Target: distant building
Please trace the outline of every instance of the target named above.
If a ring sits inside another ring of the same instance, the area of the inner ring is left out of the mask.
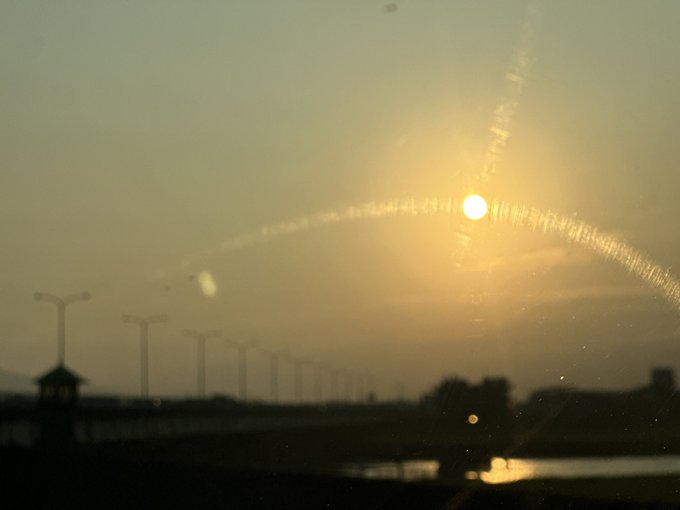
[[[549,418],[555,424],[574,426],[592,426],[623,427],[634,425],[644,427],[670,419],[680,419],[680,398],[676,393],[673,369],[668,368],[654,368],[651,372],[650,382],[647,386],[618,391],[592,390],[584,390],[560,387],[539,389],[531,394],[527,402],[521,406],[522,414],[528,418]]]
[[[78,387],[85,380],[61,364],[36,380],[39,386],[40,445],[51,447],[68,445],[74,441],[75,435],[75,415],[79,400]]]
[[[510,384],[506,378],[486,378],[478,385],[469,384],[466,380],[456,377],[445,379],[421,400],[423,405],[437,413],[441,419],[447,419],[460,424],[470,424],[469,418],[474,415],[474,425],[478,424],[482,427],[506,425],[509,421],[510,415],[510,405],[509,398]]]
[[[673,393],[675,390],[675,378],[673,369],[669,368],[653,368],[651,376],[651,389],[656,392],[662,394]]]

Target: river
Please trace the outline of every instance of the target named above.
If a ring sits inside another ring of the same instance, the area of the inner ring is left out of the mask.
[[[668,455],[666,456],[626,456],[604,457],[552,458],[507,458],[495,457],[491,459],[490,469],[483,471],[468,471],[464,477],[471,480],[478,479],[487,484],[499,484],[515,482],[521,480],[544,479],[611,478],[646,476],[661,476],[680,475],[680,455]],[[339,471],[345,476],[364,478],[396,479],[405,481],[428,480],[439,479],[440,462],[433,459],[422,459],[397,462],[375,462],[353,463],[343,465]]]

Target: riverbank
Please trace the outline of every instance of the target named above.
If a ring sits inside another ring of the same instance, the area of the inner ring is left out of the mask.
[[[458,508],[463,509],[510,508],[561,508],[580,509],[615,508],[622,510],[639,510],[652,508],[644,498],[636,499],[620,491],[612,500],[592,488],[579,484],[581,495],[573,484],[556,486],[545,482],[496,487],[475,483],[458,484],[435,482],[404,483],[395,481],[352,479],[330,476],[307,475],[254,470],[241,470],[144,460],[140,458],[124,460],[88,455],[84,452],[48,452],[15,448],[6,448],[0,451],[0,493],[5,501],[21,501],[23,508],[87,507],[91,508],[156,507],[177,508],[320,509],[367,509]],[[662,488],[665,482],[660,481],[653,487]],[[630,486],[630,480],[625,480],[625,486]]]

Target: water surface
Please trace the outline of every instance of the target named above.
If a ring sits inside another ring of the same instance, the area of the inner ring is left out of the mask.
[[[512,458],[506,459],[499,457],[491,458],[491,467],[488,471],[470,472],[466,473],[466,479],[480,479],[487,484],[499,484],[516,482],[520,480],[543,479],[605,478],[612,478],[646,476],[659,476],[680,475],[680,456],[674,455],[666,456],[626,456],[582,458]]]

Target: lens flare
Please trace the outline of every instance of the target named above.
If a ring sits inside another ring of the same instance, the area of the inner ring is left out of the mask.
[[[466,217],[472,220],[478,220],[487,215],[488,207],[486,200],[479,195],[473,194],[466,198],[463,203],[463,212]]]
[[[203,294],[208,297],[213,297],[217,294],[218,288],[216,283],[212,275],[209,271],[204,270],[199,273],[197,277],[197,280]]]

